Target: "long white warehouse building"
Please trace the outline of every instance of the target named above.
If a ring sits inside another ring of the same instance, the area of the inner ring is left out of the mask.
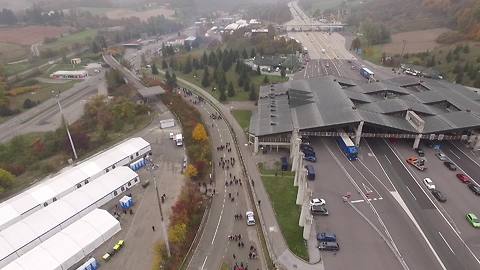
[[[0,230],[1,230],[57,200],[78,188],[80,188],[98,177],[119,166],[128,165],[151,154],[151,147],[149,143],[142,138],[138,137],[129,139],[107,150],[89,158],[76,166],[67,168],[56,175],[32,187],[10,199],[0,204]]]
[[[138,175],[128,167],[124,166],[120,166],[101,176],[91,183],[66,195],[62,199],[58,200],[17,222],[0,232],[0,268],[19,257],[48,239],[80,218],[95,209],[102,206],[109,201],[139,182]]]
[[[87,256],[103,243],[105,242],[121,230],[120,223],[109,213],[105,210],[100,209],[96,209],[91,212],[36,247],[15,260],[1,270],[29,270],[33,269],[50,270],[66,270],[73,266]]]

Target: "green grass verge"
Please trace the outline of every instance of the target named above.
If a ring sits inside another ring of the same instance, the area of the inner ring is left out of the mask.
[[[378,46],[371,46],[364,49],[363,52],[362,58],[376,64],[381,65],[382,49],[380,45],[376,45]]]
[[[275,177],[275,171],[261,170],[262,178],[263,183],[268,193],[274,209],[276,217],[288,246],[293,253],[303,259],[308,261],[308,252],[303,237],[303,229],[297,224],[300,216],[300,207],[296,205],[297,187],[293,187],[294,176],[292,172],[283,172],[283,177],[279,174]]]
[[[67,48],[71,46],[76,43],[81,44],[81,45],[86,44],[91,40],[93,40],[93,39],[97,33],[97,29],[88,29],[83,31],[65,36],[60,38],[53,42],[44,45],[40,48],[42,51],[48,49],[55,50],[53,51],[58,50],[63,48]]]
[[[232,110],[231,112],[232,114],[235,118],[244,131],[248,131],[249,126],[252,113],[250,110]]]
[[[18,110],[23,111],[23,105],[24,101],[28,98],[33,101],[41,103],[50,98],[52,98],[52,92],[53,90],[62,92],[66,90],[71,88],[78,81],[67,81],[61,84],[45,83],[41,82],[37,84],[41,87],[38,91],[37,91],[16,96],[10,98],[11,107],[15,109],[20,109]]]

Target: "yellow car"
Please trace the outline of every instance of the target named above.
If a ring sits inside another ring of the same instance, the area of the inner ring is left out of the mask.
[[[119,251],[123,246],[124,244],[124,240],[119,240],[115,246],[114,245],[113,249],[115,252],[115,253]]]

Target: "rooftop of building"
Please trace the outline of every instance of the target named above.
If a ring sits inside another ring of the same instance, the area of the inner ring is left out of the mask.
[[[294,80],[279,84],[263,86],[260,90],[257,110],[253,113],[249,131],[256,136],[263,136],[290,132],[296,129],[303,130],[330,129],[355,125],[362,121],[367,125],[404,133],[418,133],[415,129],[405,118],[407,111],[413,111],[425,121],[425,127],[421,133],[425,134],[454,132],[480,128],[480,93],[461,85],[450,83],[446,81],[407,76],[399,77],[379,82],[369,83],[360,83],[345,79],[331,76],[302,80]]]

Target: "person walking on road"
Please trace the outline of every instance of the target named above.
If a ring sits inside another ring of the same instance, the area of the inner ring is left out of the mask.
[[[152,226],[152,231],[155,231],[155,226]]]

